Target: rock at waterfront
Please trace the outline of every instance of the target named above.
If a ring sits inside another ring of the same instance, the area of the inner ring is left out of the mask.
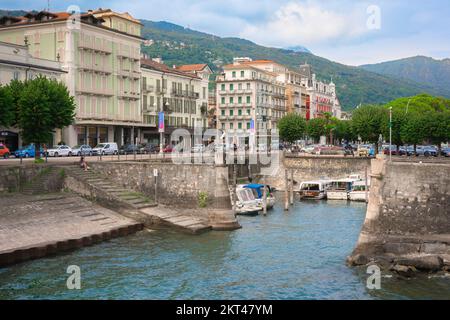
[[[408,266],[399,264],[395,264],[389,269],[394,272],[395,272],[400,275],[408,278],[413,277],[417,270],[416,268],[412,266]]]
[[[402,265],[410,266],[414,267],[419,270],[436,272],[442,270],[444,266],[444,262],[442,258],[438,256],[420,256],[422,257],[417,257],[401,259],[396,260],[396,263]]]

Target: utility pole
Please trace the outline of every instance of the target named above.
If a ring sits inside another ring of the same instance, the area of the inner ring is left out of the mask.
[[[390,119],[389,124],[389,132],[390,136],[389,141],[389,160],[391,163],[392,159],[392,107],[390,107],[389,110],[389,115]]]

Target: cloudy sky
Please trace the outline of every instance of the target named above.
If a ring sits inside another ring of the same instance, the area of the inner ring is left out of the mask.
[[[450,58],[450,4],[448,0],[368,0],[228,0],[84,0],[80,1],[50,0],[51,11],[65,11],[70,4],[79,5],[82,11],[92,8],[110,8],[117,11],[126,11],[138,18],[159,21],[164,20],[197,30],[221,36],[243,37],[262,45],[284,48],[303,45],[317,55],[346,64],[355,65],[373,63],[419,55],[431,56],[438,59]],[[0,9],[43,9],[47,7],[47,0],[0,0]]]

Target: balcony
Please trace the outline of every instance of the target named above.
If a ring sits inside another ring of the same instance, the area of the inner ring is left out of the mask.
[[[91,71],[104,74],[110,74],[112,73],[112,69],[111,66],[107,65],[100,65],[92,63],[92,64],[83,63],[78,66],[78,69],[87,71]]]
[[[184,95],[183,96],[183,91],[181,90],[182,91],[178,90],[172,90],[171,93],[172,96],[179,97],[183,97]]]
[[[112,53],[112,51],[111,47],[102,44],[98,44],[92,41],[86,41],[80,40],[78,43],[78,48],[81,49],[99,52],[101,53],[110,54]]]
[[[152,85],[144,85],[143,83],[142,87],[142,91],[146,93],[150,93],[154,92],[154,86]]]
[[[167,92],[167,88],[160,87],[156,87],[156,94],[160,95],[168,93]]]
[[[137,61],[141,60],[140,59],[139,54],[134,53],[129,51],[130,50],[124,50],[122,49],[117,51],[117,56],[120,58],[126,58],[130,60]]]
[[[81,87],[77,87],[76,90],[77,93],[82,94],[96,95],[103,96],[113,96],[114,94],[112,89],[100,89]]]
[[[190,99],[199,99],[199,93],[198,93],[191,91],[184,90],[183,92],[183,96]]]
[[[132,92],[124,91],[118,93],[118,97],[120,98],[132,100],[139,100],[140,98],[140,94],[136,92]]]
[[[253,92],[253,90],[251,89],[235,89],[231,90],[227,89],[229,90],[219,90],[219,94],[222,95],[226,95],[243,94],[252,94]]]
[[[126,78],[136,79],[140,79],[141,75],[141,73],[137,71],[122,69],[120,70],[118,70],[117,73],[120,76]]]

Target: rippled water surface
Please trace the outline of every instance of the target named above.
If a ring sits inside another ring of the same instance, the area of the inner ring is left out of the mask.
[[[128,237],[117,239],[62,255],[24,263],[0,270],[0,298],[7,299],[384,299],[415,299],[450,298],[450,278],[443,276],[404,280],[386,275],[382,278],[382,290],[370,291],[365,288],[367,276],[362,269],[351,269],[345,266],[345,259],[356,243],[365,215],[366,204],[338,202],[301,202],[286,214],[279,205],[265,217],[239,217],[243,229],[231,232],[211,232],[198,236],[159,231],[153,232],[144,231]],[[78,265],[81,269],[81,290],[67,290],[66,285],[67,276],[66,271],[68,265]]]

